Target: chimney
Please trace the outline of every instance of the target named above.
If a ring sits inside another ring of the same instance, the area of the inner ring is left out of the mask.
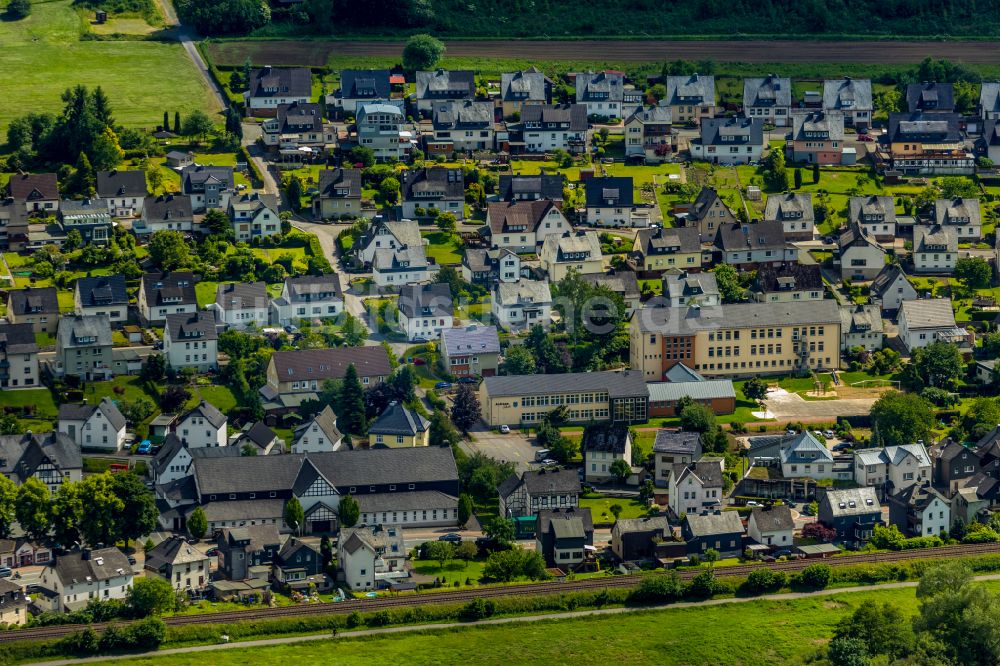
[[[91,560],[91,550],[88,548],[83,548],[81,551],[82,560],[87,561]]]

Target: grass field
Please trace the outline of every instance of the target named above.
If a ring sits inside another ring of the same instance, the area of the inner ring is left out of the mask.
[[[609,507],[616,504],[623,508],[619,518],[638,518],[646,515],[648,510],[646,505],[636,500],[629,500],[621,498],[596,498],[588,499],[581,498],[579,502],[580,508],[590,508],[594,523],[614,522],[615,518]]]
[[[457,264],[461,263],[463,251],[459,244],[459,239],[457,235],[450,235],[443,232],[426,232],[422,234],[427,240],[426,253],[429,258],[433,258],[435,262],[439,265]]]
[[[867,600],[896,604],[907,617],[917,611],[913,588],[881,590],[780,601],[758,601],[714,606],[673,609],[597,617],[499,625],[329,641],[314,641],[290,645],[214,651],[211,659],[216,666],[240,666],[249,662],[256,664],[316,663],[333,660],[340,666],[392,663],[448,664],[467,662],[472,654],[477,665],[487,666],[621,663],[642,666],[702,665],[725,666],[766,666],[803,664],[823,650],[837,622]],[[202,666],[205,655],[194,653],[151,658],[132,658],[131,663],[152,666]]]
[[[219,111],[209,88],[179,44],[153,41],[81,41],[81,36],[88,28],[69,0],[33,3],[32,14],[22,21],[0,21],[0,42],[3,46],[3,66],[0,70],[0,86],[4,91],[4,102],[0,107],[0,131],[11,119],[28,111],[60,111],[62,106],[60,95],[67,88],[77,84],[93,87],[101,85],[111,100],[116,120],[123,125],[151,128],[161,122],[163,111],[189,113],[194,110]]]

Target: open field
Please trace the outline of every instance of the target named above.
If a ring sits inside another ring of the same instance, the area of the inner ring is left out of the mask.
[[[59,96],[67,88],[77,84],[103,87],[111,100],[116,121],[127,126],[153,127],[162,121],[163,110],[178,111],[183,115],[197,109],[218,111],[209,89],[179,44],[150,41],[80,41],[88,26],[67,0],[55,0],[43,3],[35,2],[30,17],[19,21],[0,21],[0,41],[3,45],[3,66],[0,70],[0,87],[5,91],[4,104],[0,106],[0,129],[4,128],[11,119],[28,111],[60,111],[62,104]]]

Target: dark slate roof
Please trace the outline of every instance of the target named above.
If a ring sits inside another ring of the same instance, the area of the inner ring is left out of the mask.
[[[319,196],[329,198],[360,198],[362,189],[361,173],[360,169],[353,169],[333,168],[320,170],[318,188]]]
[[[899,264],[887,264],[879,273],[870,285],[870,293],[876,296],[880,296],[884,295],[885,290],[891,287],[897,280],[901,276],[908,281],[905,272]]]
[[[587,426],[584,430],[580,449],[585,452],[592,451],[599,451],[623,454],[630,436],[629,429],[625,424],[619,423],[604,422]],[[630,460],[626,461],[631,464]]]
[[[75,287],[80,296],[80,301],[83,307],[97,307],[113,305],[128,305],[128,299],[125,277],[121,275],[98,277],[82,277],[77,280]]]
[[[687,514],[685,518],[689,532],[694,537],[703,537],[715,535],[721,535],[743,533],[743,526],[738,513],[734,511],[720,511],[719,513],[695,514]]]
[[[752,509],[751,516],[760,532],[771,532],[778,531],[793,530],[795,526],[790,507],[786,505],[779,505],[770,507],[756,507]]]
[[[818,290],[822,291],[824,287],[819,265],[790,264],[786,263],[776,267],[769,265],[758,267],[755,290],[764,293],[787,291]]]
[[[312,76],[309,68],[273,68],[268,66],[252,71],[248,91],[252,97],[310,97],[312,89]]]
[[[977,225],[981,224],[981,210],[978,198],[956,198],[952,199],[936,199],[934,207],[934,219],[939,224],[946,224],[963,225],[972,224]]]
[[[586,106],[582,104],[533,104],[524,106],[521,113],[521,121],[522,125],[538,123],[545,129],[558,129],[573,132],[582,132],[587,130],[589,126]]]
[[[55,173],[43,173],[39,174],[22,174],[12,175],[9,181],[10,196],[17,201],[40,200],[58,200],[59,196],[57,177]]]
[[[784,221],[813,221],[815,216],[811,193],[802,193],[788,192],[790,193],[774,194],[768,196],[763,220],[769,221],[773,220]]]
[[[792,132],[793,140],[798,141],[809,141],[814,139],[840,141],[844,140],[844,115],[839,112],[827,112],[816,109],[796,110],[792,113],[793,128]]]
[[[578,493],[580,489],[580,483],[578,474],[576,470],[564,469],[550,471],[542,470],[524,472],[521,479],[528,493],[533,495],[544,494],[571,494]]]
[[[633,177],[597,177],[585,180],[586,207],[600,207],[611,206],[629,208],[633,206]]]
[[[672,109],[668,106],[664,106],[655,105],[637,108],[626,120],[626,124],[634,119],[638,120],[641,124],[666,124],[668,125],[672,123]]]
[[[492,398],[508,396],[541,395],[552,393],[607,390],[610,398],[644,396],[648,395],[644,379],[641,372],[624,372],[600,371],[593,372],[554,374],[542,374],[515,376],[497,376],[484,378],[484,384],[488,395]]]
[[[699,221],[707,216],[714,206],[718,199],[726,209],[732,214],[731,210],[720,198],[717,192],[714,188],[706,187],[702,187],[693,203],[691,205],[688,212],[688,219],[694,221]]]
[[[666,80],[667,94],[664,101],[671,106],[686,105],[715,105],[715,81],[714,76],[693,74],[678,76],[668,76]]]
[[[497,328],[493,326],[470,326],[462,328],[452,328],[443,330],[441,336],[441,345],[448,357],[469,354],[487,354],[500,352],[500,345]]]
[[[398,302],[398,309],[405,316],[410,319],[421,317],[438,317],[453,316],[454,308],[450,287],[447,283],[435,283],[433,284],[425,284],[405,285],[400,291]]]
[[[317,132],[323,132],[323,118],[322,109],[319,104],[310,102],[296,102],[289,104],[279,104],[276,110],[276,118],[280,132],[312,131]]]
[[[673,336],[707,330],[718,330],[721,324],[728,328],[745,328],[765,326],[778,322],[790,325],[840,324],[839,311],[835,301],[825,299],[812,301],[746,303],[730,304],[709,308],[691,308],[649,307],[638,310],[632,320],[632,325],[642,331],[670,331]]]
[[[621,272],[594,274],[586,274],[580,275],[581,279],[595,287],[599,286],[607,288],[613,292],[621,295],[625,298],[638,298],[641,294],[636,275],[633,271],[622,271]]]
[[[522,102],[520,101],[546,102],[550,101],[551,83],[542,72],[534,67],[514,72],[505,72],[501,74],[501,99],[508,101]]]
[[[537,530],[540,534],[544,534],[552,530],[556,531],[556,538],[586,538],[587,534],[593,534],[593,522],[590,508],[571,507],[567,508],[542,509],[537,512]]]
[[[464,200],[464,179],[460,169],[451,169],[444,167],[432,167],[421,169],[408,169],[402,173],[402,190],[403,198],[408,201],[432,201],[444,199]],[[428,195],[421,195],[422,192],[431,193]]]
[[[111,170],[111,171],[97,171],[96,183],[98,196],[105,199],[116,197],[131,197],[142,198],[148,195],[146,176],[145,172],[141,170]]]
[[[962,140],[959,115],[954,113],[929,113],[918,111],[910,113],[889,113],[888,134],[888,141],[893,142],[902,142],[911,141],[927,143],[954,143]]]
[[[193,218],[192,205],[190,196],[174,194],[163,194],[155,197],[146,197],[143,208],[143,217],[149,221],[166,220],[188,220]]]
[[[702,450],[701,437],[700,433],[680,430],[658,430],[653,445],[653,453],[671,453],[691,456],[698,459]]]
[[[699,232],[697,228],[693,227],[661,228],[639,229],[637,236],[637,243],[643,255],[649,255],[673,253],[682,253],[686,254],[700,252],[701,248]]]
[[[784,249],[788,244],[786,240],[782,223],[777,221],[762,221],[755,224],[745,225],[741,224],[721,225],[718,230],[715,243],[720,250],[729,252],[768,249]]]
[[[88,348],[98,346],[112,347],[113,343],[110,318],[106,315],[71,315],[60,318],[57,330],[57,347],[61,350],[79,347]]]
[[[416,491],[364,494],[356,496],[362,513],[374,513],[389,511],[425,510],[431,508],[457,509],[458,498],[439,491],[432,490],[428,491]]]
[[[297,443],[300,438],[307,434],[314,422],[330,441],[334,444],[342,439],[342,434],[339,430],[336,424],[337,417],[332,407],[328,404],[323,410],[295,428],[293,439]]]
[[[954,86],[950,83],[925,82],[908,84],[906,88],[906,96],[907,108],[910,113],[922,110],[926,111],[949,112],[955,110]]]
[[[525,231],[533,233],[555,205],[551,200],[541,200],[494,202],[488,204],[487,217],[489,224],[487,228],[491,234],[498,234],[505,233],[508,228],[515,226],[525,227]]]
[[[165,334],[170,336],[171,342],[178,343],[185,340],[218,340],[218,334],[217,328],[219,324],[214,311],[205,310],[192,313],[178,313],[166,315]]]
[[[206,184],[211,183],[219,183],[226,189],[234,189],[234,168],[230,166],[222,166],[193,164],[186,167],[181,171],[182,191],[188,193],[195,191],[203,191]]]
[[[238,283],[221,283],[217,285],[215,304],[225,311],[267,307],[270,301],[266,288],[266,283],[262,282]]]
[[[32,314],[58,314],[59,308],[56,288],[52,287],[39,288],[35,287],[28,287],[18,290],[12,290],[8,292],[8,308],[17,316]]]
[[[823,108],[827,110],[837,110],[848,113],[858,110],[873,110],[872,84],[870,79],[853,79],[849,76],[842,79],[824,81],[823,98]]]
[[[938,499],[945,504],[949,504],[948,500],[930,485],[930,481],[923,484],[913,484],[896,494],[893,499],[905,505],[908,505],[919,511],[923,510],[932,503],[934,499]]]
[[[8,354],[30,354],[38,352],[38,345],[34,334],[33,325],[29,323],[23,323],[21,324],[0,324],[0,344],[4,345]]]
[[[85,583],[90,580],[97,581],[103,581],[122,576],[133,574],[132,567],[123,552],[117,548],[106,548],[90,551],[88,559],[84,559],[83,551],[68,553],[57,557],[54,566],[55,572],[64,585],[71,585],[75,583]]]
[[[586,102],[590,100],[599,101],[613,101],[622,102],[624,95],[624,78],[622,74],[617,72],[589,72],[576,74],[576,102]]]
[[[241,437],[248,439],[259,447],[263,448],[270,444],[277,436],[275,432],[263,422],[258,421],[252,425],[249,429],[242,433]]]
[[[708,487],[717,486],[721,487],[723,483],[722,475],[722,471],[718,462],[712,461],[698,461],[687,464],[673,464],[673,473],[677,480],[678,484],[689,475],[693,475],[700,479],[703,485]]]
[[[612,535],[621,535],[638,533],[655,532],[659,534],[662,538],[669,538],[671,534],[670,524],[667,516],[662,515],[630,519],[617,519],[612,529]]]
[[[732,118],[709,119],[709,118],[702,119],[700,127],[700,138],[702,145],[709,146],[763,145],[763,120],[759,118],[730,117]],[[739,140],[722,140],[720,136],[732,136],[739,137]]]
[[[194,274],[188,271],[180,271],[178,272],[163,272],[147,273],[142,276],[141,287],[145,291],[146,302],[152,307],[166,304],[179,305],[197,304]]]
[[[561,201],[563,197],[563,176],[559,174],[541,174],[532,176],[514,175],[500,175],[498,190],[500,201],[512,201],[520,199],[547,199]]]
[[[414,436],[427,430],[430,424],[423,416],[398,403],[393,403],[370,425],[368,430],[369,434]]]
[[[334,273],[317,276],[286,277],[284,285],[293,303],[306,302],[320,298],[335,297],[341,297],[341,289],[339,275]]]
[[[359,377],[389,376],[391,372],[389,358],[384,348],[380,346],[349,348],[317,349],[275,352],[270,359],[275,365],[278,382],[299,381],[303,379],[314,379],[320,381],[328,379],[342,379],[349,365],[354,364]]]
[[[98,409],[102,412],[114,430],[117,431],[126,426],[126,421],[118,408],[110,398],[104,397],[98,405],[87,404],[76,404],[66,403],[59,405],[58,420],[76,420],[87,421]]]
[[[750,77],[744,79],[744,85],[743,104],[744,108],[763,106],[774,107],[789,107],[791,103],[792,86],[790,78],[779,77],[773,73],[765,77]]]
[[[452,99],[473,98],[475,94],[474,72],[470,70],[452,70],[438,69],[434,71],[416,71],[416,91],[417,99]]]
[[[389,70],[367,70],[345,69],[340,72],[340,82],[341,97],[348,99],[368,99],[373,100],[388,99],[391,91]]]
[[[206,419],[214,428],[218,429],[224,427],[227,421],[227,417],[213,405],[202,399],[199,404],[180,417],[178,422],[182,422],[192,416],[200,416]]]
[[[82,458],[80,449],[67,434],[55,432],[40,434],[21,434],[0,436],[0,473],[20,484],[33,475],[45,459],[51,460],[62,472],[73,469],[82,469]]]
[[[869,234],[855,221],[848,222],[848,227],[838,238],[838,246],[842,254],[845,249],[851,246],[871,246],[883,252],[884,251],[874,238]]]
[[[452,131],[489,129],[493,128],[494,114],[493,102],[487,101],[459,100],[457,101],[446,101],[434,103],[432,111],[432,123],[435,130],[440,131]]]

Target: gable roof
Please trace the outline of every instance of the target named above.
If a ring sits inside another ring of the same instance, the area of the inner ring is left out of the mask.
[[[454,310],[454,305],[449,284],[445,283],[436,283],[432,284],[420,284],[406,285],[401,288],[397,304],[400,313],[408,318],[453,316]]]
[[[293,441],[297,443],[299,439],[307,434],[313,422],[334,445],[344,437],[337,427],[336,422],[337,417],[332,407],[328,404],[324,409],[295,428],[294,432]]]
[[[841,321],[841,335],[856,333],[882,333],[883,325],[880,308],[876,305],[866,304],[854,304],[840,307]]]
[[[580,492],[580,484],[579,477],[576,471],[567,469],[549,470],[542,469],[533,471],[527,471],[523,473],[520,480],[524,485],[527,492],[532,495],[549,494],[576,494]]]
[[[232,311],[256,308],[267,308],[270,301],[264,282],[252,282],[248,283],[221,283],[217,285],[215,304],[225,311]]]
[[[787,193],[769,195],[767,199],[764,216],[764,221],[789,221],[793,220],[812,221],[816,218],[811,193],[803,193],[789,192]]]
[[[934,206],[934,220],[937,224],[946,225],[979,225],[981,221],[981,210],[978,198],[959,198],[950,199],[936,199]]]
[[[164,336],[169,336],[170,341],[176,343],[186,340],[194,339],[208,341],[218,339],[218,321],[215,312],[210,310],[202,310],[197,312],[168,314],[165,318]]]
[[[113,305],[128,305],[128,299],[125,276],[120,275],[97,277],[81,277],[76,282],[75,289],[78,294],[82,307],[97,307]]]
[[[790,325],[840,324],[839,312],[835,301],[825,299],[788,302],[737,303],[708,308],[678,308],[656,307],[637,310],[631,321],[633,327],[644,332],[658,332],[669,331],[674,335],[709,330],[717,330],[722,326],[726,328],[745,328],[765,326],[778,322]]]
[[[57,330],[57,349],[61,350],[82,347],[111,347],[113,343],[110,318],[106,315],[79,315],[75,314],[60,318]]]
[[[849,199],[848,214],[848,220],[870,225],[877,219],[879,223],[883,222],[893,224],[896,220],[896,216],[894,200],[893,196],[883,196],[872,195],[868,196],[854,196]],[[870,222],[867,218],[873,218]]]
[[[435,102],[432,109],[432,123],[435,131],[493,128],[494,110],[493,103],[488,101],[458,100]]]
[[[353,99],[388,99],[391,93],[390,76],[389,70],[373,70],[345,69],[340,71],[340,92],[342,98]]]
[[[143,207],[142,218],[152,221],[163,220],[175,220],[182,221],[192,219],[193,215],[193,209],[190,196],[170,193],[146,198]]]
[[[539,124],[546,129],[573,132],[585,132],[589,127],[586,104],[532,104],[523,106],[521,113],[521,121],[522,127]]]
[[[900,277],[909,284],[907,277],[905,272],[899,264],[887,264],[879,273],[870,285],[870,294],[882,297],[890,287],[895,284]]]
[[[586,207],[602,207],[611,206],[629,208],[633,206],[633,177],[601,177],[589,178],[585,182]]]
[[[576,78],[576,102],[584,102],[592,100],[599,101],[622,101],[624,97],[624,77],[620,72],[595,72],[577,73]]]
[[[336,272],[317,276],[309,276],[289,277],[284,280],[284,289],[288,292],[291,302],[299,302],[315,300],[328,293],[331,298],[342,298],[342,292],[339,276]]]
[[[819,139],[835,141],[842,141],[844,137],[844,117],[842,113],[836,112],[828,112],[815,109],[811,110],[797,110],[792,113],[793,128],[792,135],[794,141],[809,141],[815,139]]]
[[[666,124],[668,125],[672,123],[672,109],[668,106],[652,105],[639,107],[626,119],[625,124],[636,121],[643,125],[648,124]]]
[[[956,325],[951,299],[926,299],[908,300],[901,303],[899,318],[905,319],[908,330],[924,328],[934,328],[955,327]]]
[[[794,530],[795,526],[790,507],[786,505],[778,505],[769,507],[756,507],[752,509],[749,521],[753,521],[760,532],[765,532],[787,531]]]
[[[939,111],[953,111],[955,107],[954,94],[954,86],[950,83],[924,82],[922,83],[912,83],[907,85],[905,95],[908,109],[911,113],[922,110]]]
[[[743,105],[744,109],[761,106],[776,107],[791,107],[791,99],[792,87],[790,78],[779,77],[773,73],[765,77],[750,77],[744,79]]]
[[[685,521],[688,532],[695,538],[717,535],[744,533],[743,526],[738,513],[734,511],[721,511],[717,513],[695,514],[686,514]]]
[[[700,139],[703,146],[726,146],[743,145],[760,146],[764,143],[763,120],[757,117],[749,118],[739,116],[727,118],[702,118],[700,126]]]
[[[555,206],[554,201],[542,199],[542,200],[499,202],[488,203],[487,215],[489,234],[503,234],[513,227],[522,228],[526,231],[534,233],[545,218]]]
[[[715,206],[716,202],[721,203],[725,210],[733,214],[730,208],[723,202],[714,188],[703,186],[689,208],[688,215],[688,220],[695,221],[699,221],[707,217]]]
[[[488,354],[500,352],[500,343],[496,326],[473,326],[443,329],[441,336],[441,345],[447,357],[452,357],[469,354]]]
[[[399,435],[412,437],[424,432],[428,429],[430,424],[428,420],[418,413],[411,410],[399,403],[393,402],[369,427],[368,434]]]
[[[8,307],[17,316],[28,314],[58,314],[59,310],[57,291],[55,287],[29,287],[8,291]]]
[[[832,516],[836,517],[881,513],[880,505],[874,488],[866,486],[852,489],[828,490],[820,499],[821,506],[825,503],[829,508]]]
[[[143,170],[111,170],[109,171],[98,171],[96,177],[96,187],[98,196],[102,198],[125,197],[143,198],[148,194],[146,174]]]
[[[875,249],[884,254],[885,250],[879,244],[857,221],[849,221],[847,229],[838,237],[838,247],[842,255],[846,248],[853,247],[870,247]]]
[[[790,245],[786,240],[782,223],[777,221],[762,221],[754,224],[724,224],[719,226],[716,237],[715,245],[724,252],[744,251],[768,249],[784,249]]]
[[[715,81],[714,76],[693,74],[680,76],[666,76],[666,87],[667,93],[664,101],[670,106],[703,104],[710,105],[715,105]]]
[[[641,294],[637,278],[635,273],[631,271],[619,271],[621,272],[590,274],[584,274],[580,276],[584,281],[595,287],[604,287],[615,293],[622,295],[624,299],[639,298]]]
[[[352,168],[335,168],[331,169],[322,169],[319,174],[318,193],[320,197],[331,198],[360,198],[362,193],[361,170]]]
[[[41,434],[30,433],[0,436],[0,472],[17,483],[22,483],[34,474],[38,468],[46,459],[50,461],[63,472],[74,469],[82,469],[82,457],[80,449],[69,435],[58,431]]]
[[[29,323],[22,323],[18,324],[0,324],[0,344],[4,345],[8,354],[34,354],[39,351],[33,328],[33,324]]]
[[[408,201],[459,200],[464,200],[464,180],[461,170],[444,167],[431,167],[420,169],[408,169],[402,173],[402,189],[403,199]]]
[[[391,373],[389,357],[382,346],[351,348],[314,349],[276,352],[271,356],[271,363],[274,363],[278,382],[309,380],[343,379],[349,365],[354,364],[359,377],[388,377]]]
[[[266,66],[251,72],[250,80],[247,93],[250,97],[310,97],[312,90],[312,76],[309,68],[275,68]]]
[[[553,531],[555,539],[583,539],[593,532],[593,522],[590,508],[570,507],[568,508],[544,509],[539,510],[536,515],[537,531],[540,535]]]
[[[939,251],[948,252],[958,252],[958,236],[955,229],[949,226],[935,225],[916,225],[913,230],[914,237],[913,248],[914,253]]]
[[[823,92],[823,108],[827,110],[838,110],[846,112],[851,112],[859,110],[873,110],[872,84],[870,79],[854,79],[850,77],[836,80],[825,80]]]
[[[52,566],[56,574],[64,586],[95,581],[104,581],[123,576],[133,577],[134,573],[131,566],[123,552],[116,547],[102,549],[73,552],[58,556]]]
[[[890,142],[956,143],[962,140],[960,128],[960,118],[957,114],[949,112],[935,113],[929,113],[921,111],[917,111],[909,113],[889,113],[888,132],[887,136]]]
[[[548,199],[560,201],[563,199],[563,176],[559,174],[540,174],[531,176],[519,175],[500,175],[499,180],[498,193],[501,201],[510,201],[527,198],[536,199]]]
[[[178,271],[176,272],[156,272],[143,274],[141,281],[141,288],[145,294],[146,302],[151,306],[157,306],[166,304],[177,305],[197,305],[197,298],[194,285],[196,281],[193,273],[188,271]]]
[[[644,256],[665,253],[677,253],[688,254],[701,252],[699,229],[691,227],[657,228],[640,229],[637,233],[637,244]]]
[[[115,403],[109,397],[104,397],[97,405],[83,404],[61,404],[59,408],[59,420],[77,420],[88,421],[97,410],[102,413],[114,431],[119,431],[126,427],[126,420]]]
[[[758,270],[754,288],[761,293],[768,293],[784,291],[817,290],[822,291],[824,287],[820,267],[816,264],[805,265],[801,264],[784,263],[776,267],[771,265],[762,265]]]
[[[702,460],[704,461],[697,461],[686,464],[680,463],[673,465],[672,472],[675,478],[675,485],[678,485],[689,476],[693,476],[699,480],[703,487],[722,487],[723,483],[722,469],[720,465],[717,461]]]
[[[716,275],[712,272],[692,273],[680,272],[682,273],[672,273],[664,275],[662,282],[664,292],[671,300],[679,298],[692,298],[700,296],[720,296]]]
[[[628,427],[622,423],[603,422],[586,426],[583,432],[581,444],[581,449],[584,453],[594,451],[610,452],[616,454],[624,454],[627,445],[631,436]],[[631,464],[631,460],[626,460],[627,463]]]
[[[667,516],[663,515],[639,517],[637,518],[616,520],[612,528],[612,535],[620,536],[627,534],[650,532],[658,532],[662,536],[669,537],[671,533],[670,524]]]
[[[454,99],[473,98],[475,94],[474,72],[470,70],[447,70],[439,68],[433,71],[416,71],[416,91],[417,99],[435,99],[450,98]]]
[[[552,261],[556,263],[575,262],[580,261],[581,257],[588,259],[602,259],[602,254],[600,241],[597,232],[588,230],[579,230],[571,231],[567,230],[561,234],[549,234],[544,237],[542,250],[540,254],[543,261]]]
[[[9,189],[11,197],[18,201],[41,200],[59,200],[59,194],[57,178],[56,173],[48,173],[32,174],[13,174],[9,181]]]
[[[534,67],[513,72],[502,72],[501,77],[501,99],[505,101],[519,101],[548,102],[550,97],[551,83],[542,72]]]
[[[373,223],[355,243],[355,247],[364,249],[368,247],[385,231],[392,235],[399,245],[408,247],[421,246],[423,242],[417,222],[412,220],[401,220],[397,221],[381,220]]]

